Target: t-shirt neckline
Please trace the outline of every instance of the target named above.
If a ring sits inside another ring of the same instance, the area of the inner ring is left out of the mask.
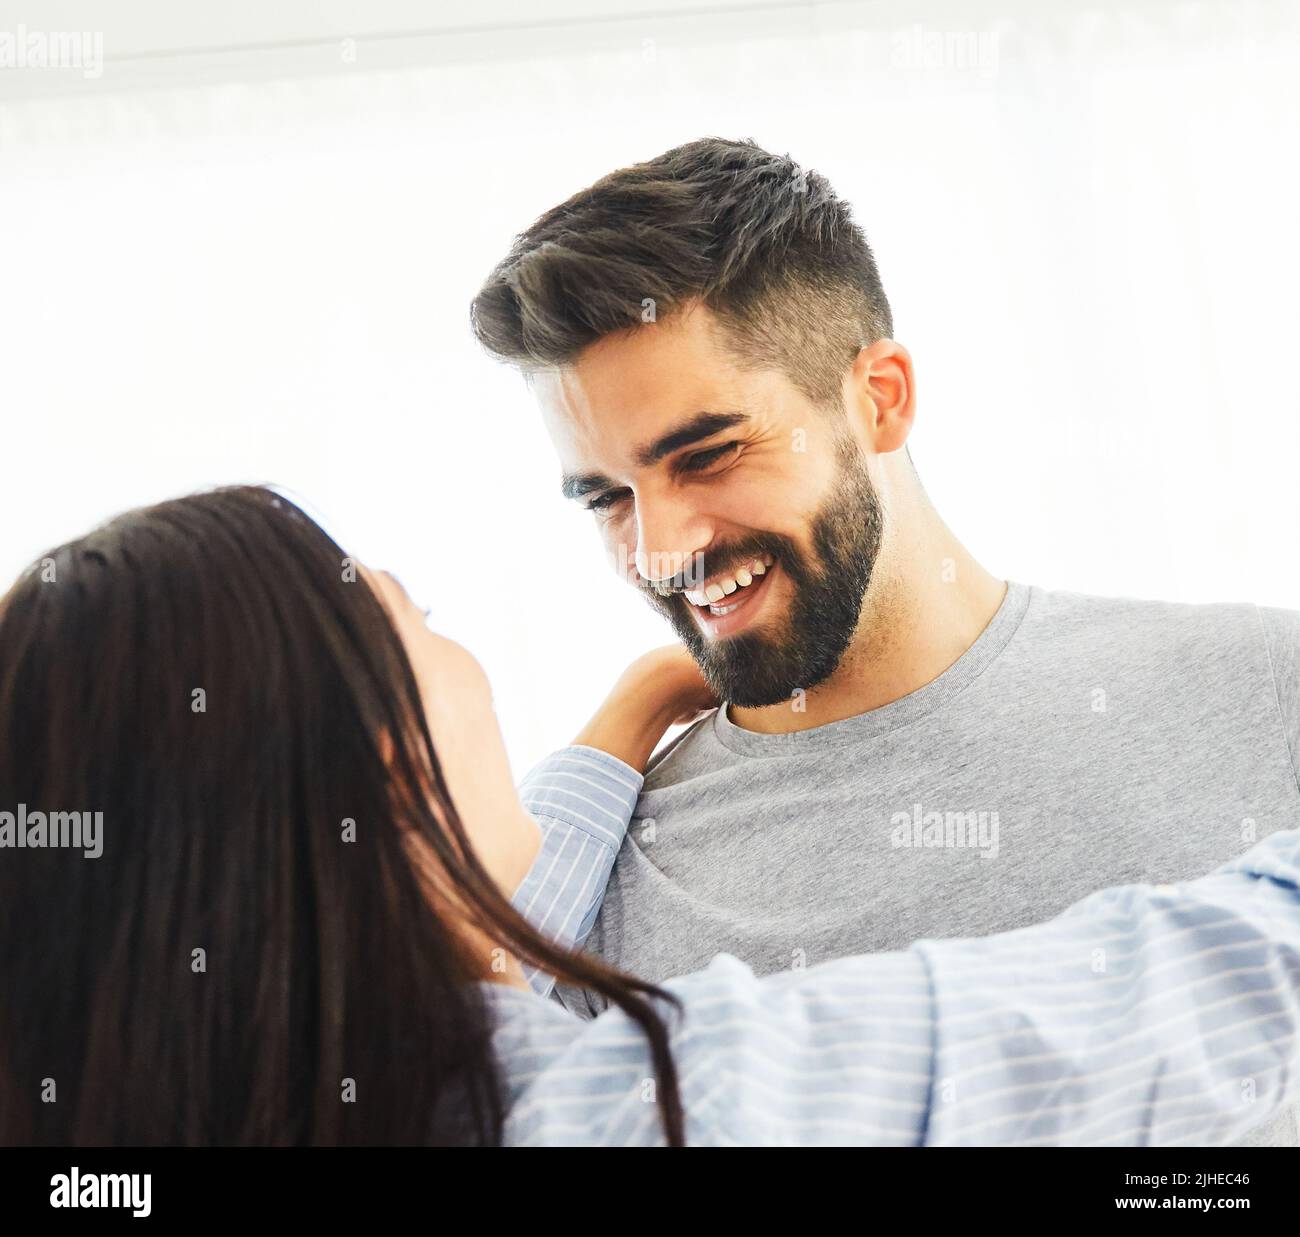
[[[1004,598],[988,624],[964,654],[936,678],[906,696],[874,710],[809,729],[779,734],[759,733],[743,729],[730,720],[725,704],[714,712],[712,725],[717,740],[730,750],[743,755],[769,756],[801,749],[831,747],[875,737],[911,723],[963,692],[1002,652],[1016,632],[1026,612],[1033,590],[1029,585],[1009,580]]]

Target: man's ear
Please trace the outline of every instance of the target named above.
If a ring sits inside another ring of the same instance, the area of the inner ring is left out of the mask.
[[[858,353],[845,379],[845,401],[856,433],[873,454],[889,454],[904,447],[913,425],[915,416],[915,384],[912,360],[905,347],[893,340],[883,338],[863,348]]]

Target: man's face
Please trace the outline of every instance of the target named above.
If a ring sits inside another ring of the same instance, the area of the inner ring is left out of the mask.
[[[537,376],[534,386],[562,466],[566,494],[591,510],[613,564],[666,616],[722,699],[745,708],[787,701],[796,690],[811,688],[833,673],[855,632],[882,534],[882,513],[860,450],[841,414],[816,407],[781,372],[742,370],[728,351],[709,310],[697,308],[626,335],[604,338],[564,369]]]

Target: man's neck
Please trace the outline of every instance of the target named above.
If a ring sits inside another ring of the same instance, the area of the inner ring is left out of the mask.
[[[728,707],[728,716],[738,727],[760,733],[779,734],[811,729],[879,708],[914,692],[940,676],[972,646],[1000,608],[1008,587],[980,566],[932,511],[914,526],[916,535],[878,559],[856,634],[832,677],[813,688],[793,693],[791,700],[760,708]]]

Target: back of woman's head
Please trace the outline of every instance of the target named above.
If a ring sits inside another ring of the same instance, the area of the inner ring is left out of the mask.
[[[420,834],[435,853],[447,853],[459,828],[437,770],[408,663],[379,599],[338,547],[294,505],[262,488],[239,488],[187,498],[131,513],[39,560],[0,603],[0,805],[29,846],[0,852],[0,1141],[8,1143],[329,1143],[494,1141],[501,1121],[481,993],[413,869],[402,833]],[[69,845],[79,821],[87,837],[98,824],[97,858]]]
[[[458,1144],[500,1142],[505,1114],[483,984],[486,966],[465,941],[483,943],[604,994],[646,1032],[669,1141],[681,1142],[683,1121],[666,1030],[652,1003],[657,989],[543,940],[515,911],[478,855],[447,788],[408,651],[370,577],[294,504],[260,486],[200,494],[129,513],[39,559],[0,601],[0,830],[10,834],[0,857],[0,1144]]]

